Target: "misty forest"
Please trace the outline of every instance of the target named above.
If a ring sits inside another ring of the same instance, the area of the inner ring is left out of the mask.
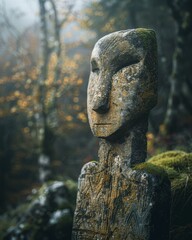
[[[192,0],[142,0],[138,1],[128,0],[73,0],[24,0],[14,1],[0,0],[0,240],[71,240],[74,210],[75,212],[78,177],[84,164],[98,160],[98,153],[99,141],[91,132],[87,115],[87,88],[90,71],[90,58],[92,50],[97,40],[109,33],[125,29],[144,28],[152,29],[156,32],[158,51],[158,100],[157,104],[150,113],[147,137],[147,160],[155,159],[154,164],[162,168],[167,173],[171,183],[171,199],[170,240],[192,240],[192,81],[191,77],[192,49],[191,45],[192,41]]]

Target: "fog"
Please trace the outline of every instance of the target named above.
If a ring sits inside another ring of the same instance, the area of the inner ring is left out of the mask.
[[[24,0],[16,0],[18,1],[11,0],[7,0],[5,1],[1,0],[1,4],[2,6],[6,11],[8,15],[11,19],[11,22],[16,26],[18,30],[22,31],[24,29],[28,26],[32,24],[36,21],[38,21],[37,15],[38,13],[38,1],[36,0],[28,0],[30,1]]]

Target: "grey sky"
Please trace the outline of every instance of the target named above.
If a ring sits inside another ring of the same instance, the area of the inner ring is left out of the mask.
[[[0,2],[4,2],[4,4],[9,13],[10,10],[16,11],[14,10],[16,9],[24,13],[24,15],[20,18],[14,17],[14,14],[11,14],[12,18],[12,22],[14,22],[17,27],[21,29],[21,30],[26,27],[39,20],[37,17],[38,13],[38,0],[0,0]],[[77,9],[81,7],[83,3],[91,1],[89,0],[71,0],[74,1],[76,2]]]
[[[40,21],[38,14],[39,10],[38,0],[0,0],[0,3],[4,2],[4,6],[6,7],[8,15],[10,19],[12,24],[14,24],[18,31],[21,32],[25,31],[26,28],[31,25],[35,23]],[[76,23],[71,23],[73,24],[68,27],[66,27],[65,31],[64,30],[63,34],[65,33],[65,41],[74,41],[78,40],[87,41],[87,39],[91,36],[92,36],[89,32],[89,37],[87,36],[87,32],[86,31],[81,29],[76,29],[74,32],[72,27],[76,28],[75,27]],[[82,7],[84,3],[92,1],[93,0],[72,0],[70,1],[75,1],[76,5],[76,9],[77,11]],[[19,17],[15,17],[16,10],[20,12],[23,12],[23,16]],[[10,12],[13,11],[13,13]]]
[[[11,19],[11,21],[17,28],[17,29],[22,31],[23,29],[32,24],[36,21],[38,21],[37,14],[38,16],[38,0],[0,0],[1,3],[4,3],[4,8],[5,6],[8,15]],[[15,16],[16,11],[22,12],[23,14],[23,16],[21,17],[17,17],[17,15]]]

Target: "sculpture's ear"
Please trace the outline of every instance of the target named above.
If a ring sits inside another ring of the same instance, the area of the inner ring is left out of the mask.
[[[142,42],[144,49],[145,47],[146,55],[144,61],[144,63],[151,74],[151,81],[155,81],[154,82],[157,87],[157,70],[158,66],[157,59],[157,45],[156,34],[154,30],[150,29],[136,29],[136,31]]]
[[[130,45],[130,51],[127,52],[130,53],[132,49],[133,56],[135,54],[137,54],[138,55],[143,67],[145,68],[145,71],[146,77],[142,78],[142,79],[144,86],[148,86],[148,93],[147,95],[144,87],[142,96],[143,100],[150,111],[156,104],[157,100],[157,47],[156,36],[155,31],[151,29],[139,28],[137,29],[124,31],[122,34],[124,38],[124,39],[128,41]],[[150,91],[150,96],[149,94]]]

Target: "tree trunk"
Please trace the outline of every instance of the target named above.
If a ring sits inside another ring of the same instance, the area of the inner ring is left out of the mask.
[[[67,11],[63,19],[59,20],[58,11],[56,5],[56,1],[52,0],[39,0],[40,14],[41,29],[42,37],[42,59],[41,70],[39,78],[38,87],[38,111],[39,113],[37,121],[37,137],[39,140],[39,154],[40,176],[41,181],[44,181],[50,178],[52,174],[51,165],[51,161],[54,155],[54,144],[55,136],[54,131],[52,125],[56,125],[57,123],[53,124],[53,121],[56,121],[57,108],[56,103],[57,99],[56,95],[58,86],[57,83],[60,77],[61,71],[61,55],[62,51],[61,36],[61,29],[62,25],[66,22],[69,14],[71,14],[72,8],[74,4],[67,5]],[[53,72],[54,77],[52,85],[47,88],[46,83],[47,78],[48,80],[50,57],[54,54],[56,57],[56,63]],[[46,8],[46,3],[50,3],[51,10]],[[47,93],[50,93],[48,98]]]
[[[173,0],[167,2],[171,10],[177,26],[176,46],[175,51],[173,58],[172,71],[170,78],[170,92],[165,120],[165,125],[168,132],[176,132],[182,128],[189,126],[188,121],[192,113],[192,84],[191,73],[192,51],[191,47],[192,37],[191,27],[192,25],[192,15],[190,11],[192,7],[192,3],[190,0],[186,1],[182,0],[182,1]]]

